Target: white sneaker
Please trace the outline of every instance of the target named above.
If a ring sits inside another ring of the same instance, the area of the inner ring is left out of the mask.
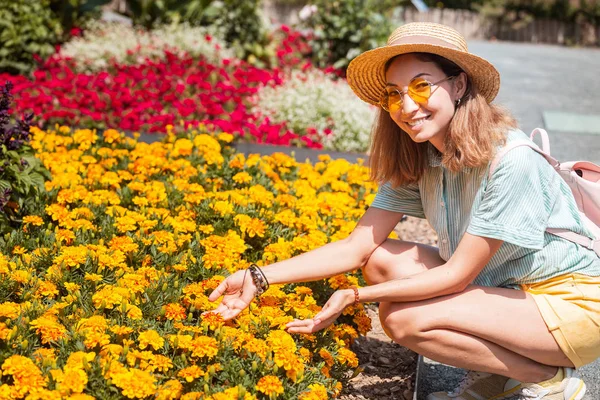
[[[510,378],[494,374],[474,371],[469,371],[462,379],[457,387],[451,392],[438,392],[427,395],[427,400],[494,400],[508,397],[518,393],[521,388],[520,382]]]
[[[586,390],[586,386],[584,382],[573,368],[567,368],[563,368],[564,377],[561,382],[544,385],[543,381],[541,384],[529,383],[523,383],[519,392],[512,396],[506,398],[512,400],[580,400],[584,397]]]

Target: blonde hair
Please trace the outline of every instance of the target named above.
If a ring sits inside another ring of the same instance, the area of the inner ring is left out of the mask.
[[[450,123],[445,139],[445,151],[442,157],[442,164],[455,173],[465,168],[472,168],[484,166],[492,159],[497,146],[505,142],[507,132],[517,126],[516,121],[506,109],[495,104],[489,104],[468,78],[466,93],[462,98]],[[371,179],[379,183],[388,182],[395,186],[418,182],[428,165],[428,142],[416,143],[395,123],[387,112],[380,109],[372,129],[369,160]],[[454,76],[464,71],[454,63],[440,56],[427,53],[414,53],[421,61],[434,62],[448,76]]]

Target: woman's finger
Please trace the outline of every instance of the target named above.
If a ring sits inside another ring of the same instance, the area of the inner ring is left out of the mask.
[[[226,291],[228,286],[227,279],[225,279],[214,289],[208,297],[209,301],[214,301],[216,300],[223,295]]]

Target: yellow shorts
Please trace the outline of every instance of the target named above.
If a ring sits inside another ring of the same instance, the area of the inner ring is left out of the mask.
[[[600,277],[594,277],[577,274],[567,274],[542,282],[521,286],[522,290],[526,291],[532,295],[548,328],[565,354],[573,363],[577,367],[587,364],[600,357]]]

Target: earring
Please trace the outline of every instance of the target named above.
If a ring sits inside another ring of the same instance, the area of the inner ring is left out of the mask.
[[[456,100],[455,103],[455,107],[458,107],[459,106],[461,102],[461,98],[460,98]]]

